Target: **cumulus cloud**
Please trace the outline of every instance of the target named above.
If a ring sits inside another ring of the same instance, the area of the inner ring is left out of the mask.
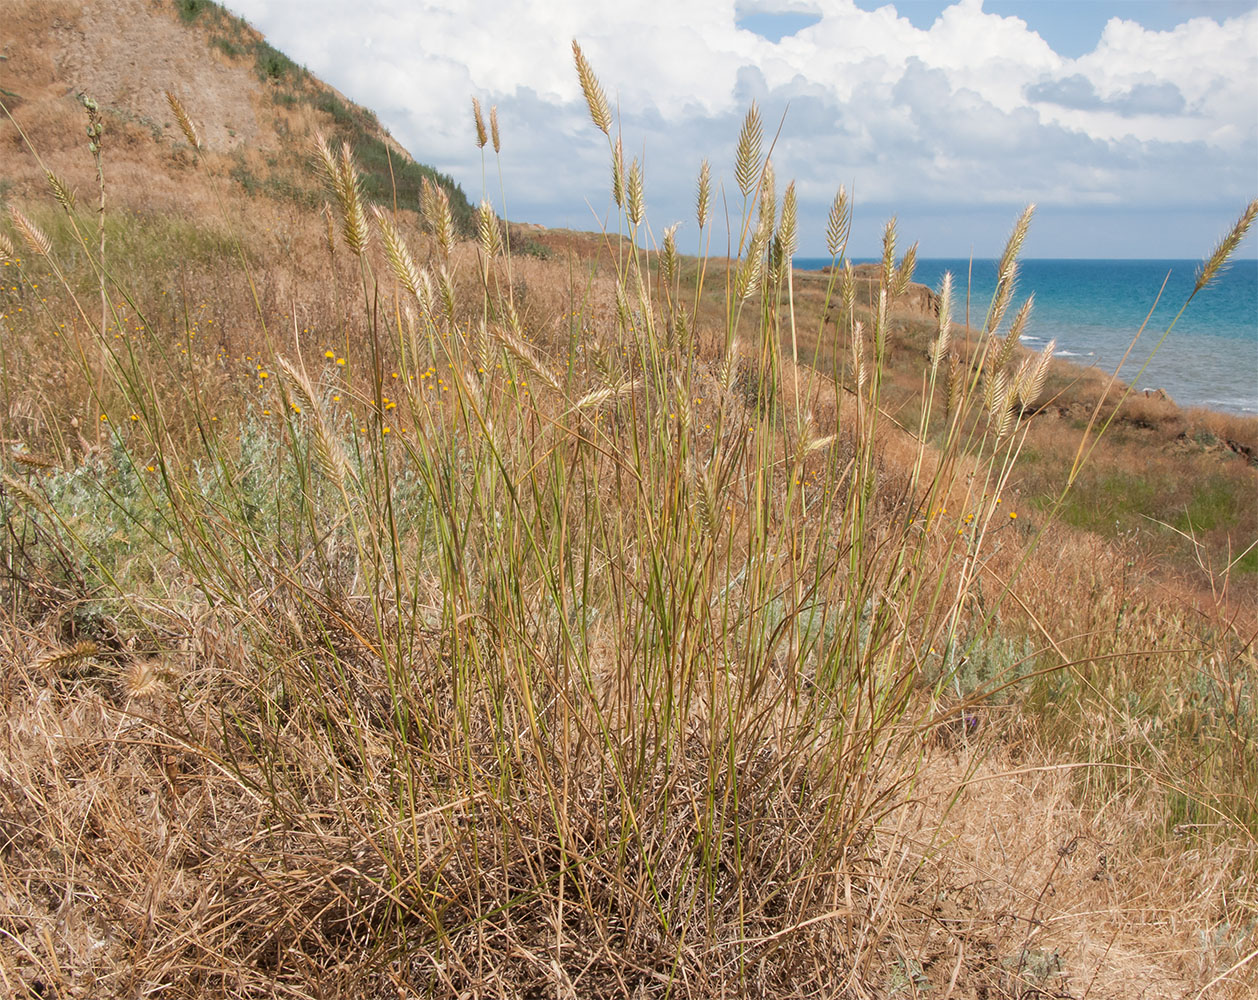
[[[1258,140],[1258,9],[1224,22],[1195,17],[1169,31],[1152,31],[1118,16],[1108,21],[1093,50],[1074,60],[1061,56],[1022,19],[986,12],[981,0],[957,0],[927,28],[915,27],[890,4],[869,12],[849,0],[698,0],[676,5],[600,0],[504,0],[469,7],[460,0],[304,0],[226,0],[286,53],[376,112],[414,154],[460,179],[472,197],[480,196],[481,156],[472,143],[469,97],[500,106],[509,215],[545,223],[588,226],[607,206],[608,164],[605,140],[589,126],[569,54],[571,39],[578,38],[619,111],[627,153],[646,159],[651,222],[657,229],[690,215],[695,173],[704,156],[727,175],[740,119],[752,99],[775,129],[785,115],[773,156],[781,178],[797,178],[804,211],[821,218],[838,183],[855,183],[858,198],[875,208],[894,205],[928,214],[1005,206],[1011,216],[1027,200],[1072,211],[1091,206],[1218,206],[1224,219],[1251,196]],[[820,246],[820,231],[805,240],[804,250]],[[776,22],[792,32],[755,28]]]

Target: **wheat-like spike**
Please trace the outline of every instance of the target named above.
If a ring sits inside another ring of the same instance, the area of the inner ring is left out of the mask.
[[[696,216],[700,232],[706,225],[709,217],[711,193],[711,170],[709,160],[703,159],[701,166],[697,188]]]
[[[92,640],[81,640],[71,646],[52,651],[41,656],[36,662],[36,666],[41,672],[50,673],[59,673],[74,667],[80,663],[98,654],[101,650],[100,644]]]
[[[796,186],[793,179],[788,185],[783,198],[781,216],[779,227],[779,237],[783,259],[787,261],[794,256],[798,243],[798,216]]]
[[[882,241],[883,250],[881,264],[882,268],[881,277],[882,286],[888,287],[893,285],[895,281],[895,254],[897,239],[897,218],[893,216],[885,223]]]
[[[346,489],[348,484],[356,480],[347,455],[339,440],[333,435],[324,420],[320,417],[312,422],[312,455],[319,471],[343,493]]]
[[[486,199],[481,201],[478,210],[478,231],[480,248],[487,261],[495,258],[501,250],[501,235],[496,216],[489,201]]]
[[[1031,293],[1019,309],[1010,325],[1009,332],[1006,339],[1015,347],[1019,344],[1033,310],[1035,294]]]
[[[387,214],[378,206],[371,206],[380,231],[387,258],[399,283],[417,298],[421,281],[418,269],[404,240]]]
[[[841,185],[834,198],[829,212],[826,237],[828,251],[832,259],[836,259],[845,253],[846,246],[850,232],[852,209],[845,186]]]
[[[501,146],[496,104],[491,106],[489,119],[491,139],[492,146],[496,156],[500,153]]]
[[[1258,214],[1258,199],[1251,201],[1233,226],[1219,242],[1210,255],[1198,269],[1192,295],[1209,285],[1227,266],[1234,252],[1249,230]]]
[[[51,253],[51,243],[48,237],[27,217],[15,205],[9,205],[9,212],[12,221],[30,251],[37,256],[49,257]]]
[[[59,467],[59,463],[46,457],[27,452],[22,452],[12,456],[12,460],[17,464],[30,468],[42,470],[53,469]]]
[[[477,342],[475,346],[476,357],[482,372],[487,372],[493,367],[493,339],[484,315],[478,318],[477,329]],[[518,323],[518,317],[514,321]]]
[[[416,298],[422,321],[430,324],[434,322],[435,308],[435,293],[431,273],[426,267],[419,270],[419,283],[416,293]]]
[[[744,198],[749,197],[762,172],[760,158],[763,134],[758,107],[753,101],[743,121],[736,149],[736,180]]]
[[[201,147],[201,141],[198,133],[192,121],[179,100],[171,91],[167,90],[165,96],[169,106],[180,128],[191,146],[199,151]]]
[[[421,181],[421,212],[430,230],[434,234],[444,259],[448,260],[454,244],[454,225],[447,192],[443,187],[424,177]]]
[[[14,246],[7,236],[2,232],[0,232],[0,262],[8,262],[16,259],[16,254]]]
[[[578,74],[582,89],[592,121],[604,134],[609,135],[612,122],[612,117],[606,96],[577,41],[573,39],[572,48]]]
[[[664,231],[663,248],[660,258],[660,268],[661,276],[667,285],[672,286],[677,274],[678,259],[675,235],[680,223],[675,223]]]
[[[495,324],[494,332],[508,350],[524,363],[530,372],[554,392],[563,394],[560,380],[541,360],[517,332],[501,325]]]
[[[628,171],[626,198],[626,215],[632,225],[637,226],[643,221],[645,209],[643,172],[638,160],[634,158]]]
[[[1023,408],[1029,408],[1035,404],[1042,392],[1051,366],[1051,362],[1056,343],[1054,339],[1049,342],[1037,357],[1035,367],[1021,388],[1019,395],[1019,400]]]
[[[1018,262],[1014,259],[998,278],[997,287],[993,295],[993,299],[986,328],[987,333],[994,334],[999,328],[1012,301],[1016,286],[1019,269]]]
[[[48,502],[42,495],[30,488],[27,484],[5,474],[0,480],[8,491],[13,494],[14,498],[19,505],[25,508],[50,517],[54,516],[52,509]]]
[[[807,449],[807,453],[812,453],[816,451],[828,448],[834,444],[838,439],[838,434],[832,434],[822,437],[817,437],[812,439],[809,443]]]
[[[1012,280],[1012,269],[1015,265],[1028,232],[1036,207],[1034,203],[1029,203],[1015,222],[1013,229],[1002,254],[998,267],[998,281],[1004,281],[1006,273],[1010,271],[1010,280]]]
[[[674,410],[677,416],[679,436],[685,438],[689,436],[692,417],[692,409],[690,403],[690,395],[680,372],[674,372],[673,378],[675,399]]]
[[[336,191],[343,213],[343,239],[352,252],[361,257],[367,250],[370,240],[370,229],[368,225],[361,194],[361,183],[349,144],[343,142],[338,165],[338,181]]]
[[[684,303],[678,303],[674,317],[675,334],[677,342],[681,348],[684,355],[689,356],[692,346],[692,340],[693,326],[690,315]]]
[[[277,365],[285,375],[291,392],[300,402],[302,411],[312,416],[320,416],[320,408],[317,403],[317,395],[307,376],[295,365],[286,358],[281,357],[277,359]]]
[[[939,317],[938,333],[931,346],[930,357],[933,378],[943,358],[948,352],[951,335],[951,316],[953,285],[952,272],[944,272],[938,303]]]
[[[904,255],[895,273],[895,282],[892,297],[897,298],[903,295],[912,279],[916,264],[918,245],[915,241]]]
[[[615,142],[612,161],[612,195],[614,203],[618,209],[624,208],[625,192],[623,149],[621,139],[618,135]]]
[[[1002,368],[988,369],[984,377],[984,407],[991,415],[996,412],[1000,403],[1007,401],[1009,379],[1007,371]]]
[[[737,273],[735,287],[737,300],[745,300],[754,294],[758,287],[763,270],[768,233],[762,225],[755,233]]]
[[[480,103],[478,98],[473,97],[472,101],[476,139],[476,144],[478,148],[483,149],[488,142],[488,136],[482,112]]]
[[[336,157],[322,132],[316,131],[314,139],[314,150],[316,159],[325,176],[325,180],[330,190],[337,196],[340,179],[340,171]]]
[[[1027,384],[1032,376],[1037,356],[1028,354],[1023,357],[1013,375],[1010,399],[1020,404],[1024,396]]]
[[[46,177],[55,198],[67,213],[72,213],[76,206],[76,197],[75,193],[64,180],[56,175],[50,170],[45,170]]]
[[[1013,426],[1016,416],[1015,397],[1012,385],[1006,385],[1004,395],[997,401],[996,408],[991,415],[991,426],[994,431],[996,441],[1001,440]]]
[[[758,224],[761,228],[767,228],[771,233],[775,226],[777,214],[776,187],[776,176],[774,167],[770,159],[766,159],[763,168],[760,183],[759,217]]]

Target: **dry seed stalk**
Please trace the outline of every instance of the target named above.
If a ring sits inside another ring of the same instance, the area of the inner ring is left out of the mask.
[[[852,218],[851,207],[845,187],[841,185],[833,201],[829,212],[827,228],[827,248],[831,258],[836,258],[845,253]]]
[[[169,106],[181,130],[192,147],[197,150],[201,151],[201,141],[195,126],[179,100],[171,91],[167,90],[165,96]]]
[[[9,205],[9,211],[11,219],[30,251],[37,256],[47,257],[51,255],[51,243],[47,236],[28,218],[15,205]]]
[[[473,96],[472,101],[474,120],[474,124],[476,136],[476,144],[478,148],[483,149],[488,142],[488,137],[479,99]]]
[[[101,649],[100,644],[92,640],[82,640],[69,647],[65,647],[48,653],[38,659],[36,663],[37,669],[45,673],[58,673],[72,668],[84,661],[98,654]]]
[[[371,206],[380,231],[387,258],[399,283],[413,295],[418,298],[421,281],[420,275],[409,250],[400,234],[391,220],[379,206]]]
[[[779,239],[782,257],[785,262],[789,262],[797,248],[797,199],[795,182],[791,180],[784,195],[779,232]]]
[[[951,334],[951,323],[952,289],[953,281],[951,272],[945,272],[943,279],[938,302],[939,316],[938,335],[931,345],[930,356],[932,372],[932,378],[937,373],[941,360],[948,352]]]
[[[489,121],[492,146],[496,155],[500,153],[501,146],[496,104],[491,107]]]
[[[612,165],[612,194],[614,203],[619,210],[624,207],[625,190],[624,175],[623,152],[621,139],[618,135],[615,144]]]
[[[18,504],[28,510],[32,510],[50,517],[54,516],[51,508],[45,498],[37,492],[30,488],[27,484],[5,474],[0,480],[4,486],[14,497]]]
[[[627,184],[626,211],[627,217],[632,225],[637,226],[641,224],[645,215],[644,187],[642,169],[636,156],[631,163],[628,174]]]
[[[482,200],[478,209],[478,231],[480,248],[487,261],[494,259],[501,250],[501,237],[496,216],[488,200]]]
[[[604,134],[609,135],[612,118],[606,96],[575,38],[572,43],[572,49],[582,89],[592,121]]]
[[[749,197],[761,173],[760,156],[762,141],[762,127],[757,104],[753,101],[745,117],[741,128],[736,151],[736,179],[740,190],[745,198]]]
[[[0,262],[7,262],[16,259],[15,249],[12,243],[4,233],[0,231]]]
[[[711,190],[711,170],[709,160],[702,160],[698,183],[696,214],[699,229],[701,230],[705,227],[709,217]]]
[[[76,199],[75,192],[71,190],[66,182],[51,171],[46,170],[46,177],[55,198],[67,213],[72,213],[76,206]]]
[[[1222,272],[1228,263],[1233,253],[1248,231],[1258,214],[1258,199],[1251,201],[1237,221],[1212,252],[1198,270],[1192,295],[1203,289]]]

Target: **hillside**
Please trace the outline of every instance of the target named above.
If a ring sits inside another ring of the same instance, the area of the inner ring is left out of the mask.
[[[372,112],[357,105],[292,62],[243,21],[209,0],[6,0],[0,54],[0,99],[46,163],[56,163],[72,188],[95,187],[91,160],[80,155],[85,121],[78,95],[93,97],[102,107],[109,201],[116,209],[212,218],[220,210],[163,95],[171,90],[198,116],[209,173],[225,176],[273,218],[293,208],[317,207],[325,196],[310,167],[314,132],[355,146],[367,199],[392,206],[395,191],[399,208],[416,212],[421,178],[427,177],[447,188],[456,222],[468,229],[472,212],[462,192],[451,179],[418,162],[386,133]],[[0,115],[0,199],[46,190],[44,177],[12,123]]]

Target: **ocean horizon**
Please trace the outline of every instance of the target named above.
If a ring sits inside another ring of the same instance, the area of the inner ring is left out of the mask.
[[[1055,338],[1057,357],[1112,373],[1144,322],[1146,327],[1118,376],[1138,389],[1162,389],[1181,406],[1198,406],[1241,415],[1258,415],[1258,259],[1237,259],[1212,284],[1197,294],[1155,354],[1153,350],[1192,291],[1200,260],[1039,258],[1022,260],[1012,313],[1027,295],[1035,293],[1034,307],[1022,341],[1035,350]],[[997,261],[993,259],[918,259],[913,280],[938,291],[945,271],[953,272],[953,322],[966,322],[968,312],[970,326],[981,326],[995,286]],[[796,269],[817,270],[830,264],[830,258],[795,258]]]

